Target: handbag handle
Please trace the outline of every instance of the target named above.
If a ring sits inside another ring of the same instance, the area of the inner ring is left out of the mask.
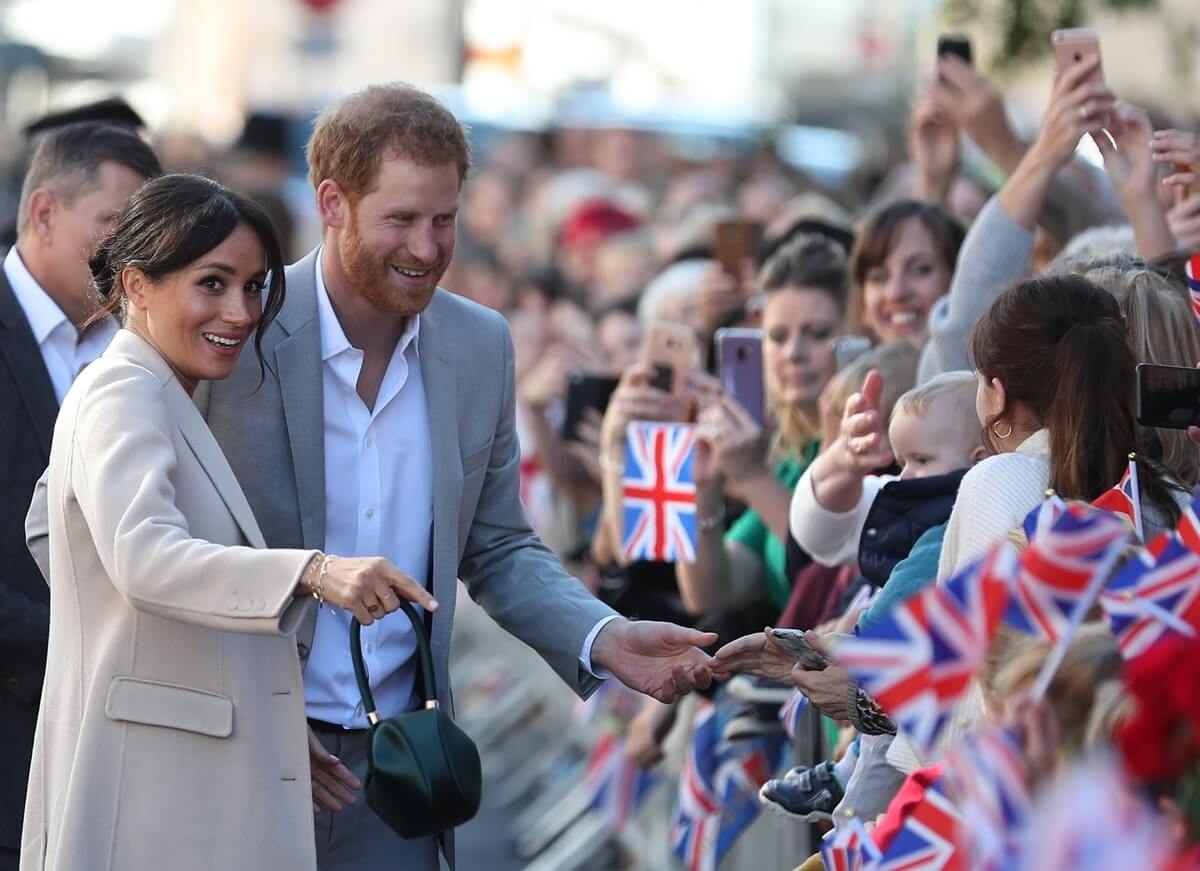
[[[418,658],[420,663],[425,709],[437,708],[439,705],[434,675],[433,662],[428,634],[423,620],[408,601],[400,598],[400,607],[411,622],[416,636]],[[350,648],[354,673],[367,718],[372,726],[376,725],[381,719],[374,702],[361,652],[361,624],[353,616],[350,628]]]

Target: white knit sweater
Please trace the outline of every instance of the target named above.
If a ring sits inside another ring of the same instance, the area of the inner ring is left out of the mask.
[[[1019,527],[1029,512],[1042,502],[1049,480],[1049,432],[1043,428],[1030,436],[1012,452],[996,455],[983,460],[964,476],[950,517],[939,561],[938,581],[945,581],[987,552],[994,543],[1005,538],[1014,527]]]

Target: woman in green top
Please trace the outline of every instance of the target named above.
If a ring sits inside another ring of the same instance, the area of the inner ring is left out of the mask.
[[[757,282],[763,297],[763,351],[767,400],[777,426],[770,438],[732,397],[724,395],[701,414],[697,450],[693,468],[697,489],[697,560],[694,564],[677,563],[677,577],[685,606],[695,613],[729,610],[763,599],[780,609],[786,604],[792,583],[785,573],[789,505],[793,488],[818,451],[819,420],[818,398],[835,371],[834,339],[843,332],[847,287],[847,264],[842,248],[822,237],[800,236],[780,248],[761,268]],[[726,534],[722,522],[726,494],[750,506]]]

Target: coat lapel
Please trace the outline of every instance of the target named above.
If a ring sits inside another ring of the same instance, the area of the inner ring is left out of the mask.
[[[54,423],[58,412],[57,398],[39,348],[28,322],[2,269],[0,269],[0,354],[6,361],[26,410],[29,421],[40,442],[48,464]]]
[[[229,464],[197,407],[175,377],[167,361],[149,344],[128,330],[119,330],[105,354],[125,357],[147,368],[164,384],[164,394],[176,426],[198,460],[250,545],[260,549],[266,546],[259,527]]]

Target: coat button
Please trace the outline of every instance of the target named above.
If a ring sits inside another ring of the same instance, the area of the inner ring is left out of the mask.
[[[876,538],[878,534],[876,528],[870,528],[865,531],[866,536],[872,539]]]

